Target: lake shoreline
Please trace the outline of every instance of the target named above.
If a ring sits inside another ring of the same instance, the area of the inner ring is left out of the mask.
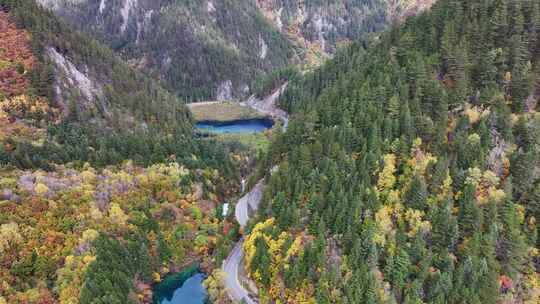
[[[269,125],[270,128],[274,126],[276,124],[275,120],[270,117],[265,117],[261,118],[238,119],[226,121],[204,120],[195,122],[195,125],[205,124],[219,126],[225,126],[230,125],[247,123],[256,122],[261,122],[265,124]]]
[[[182,303],[188,303],[184,301],[193,301],[194,304],[199,302],[206,304],[209,300],[207,291],[203,284],[204,281],[209,275],[201,269],[199,264],[195,263],[185,268],[181,271],[174,273],[169,273],[161,282],[157,283],[152,286],[153,295],[152,300],[152,304],[171,303],[171,304],[178,303],[174,300],[182,300]],[[174,298],[179,296],[178,292],[182,292],[184,289],[188,289],[183,292],[192,295],[195,293],[198,297],[186,298]],[[187,283],[191,283],[190,286],[186,286]],[[194,279],[194,282],[188,282]]]
[[[275,124],[274,120],[270,118],[259,118],[255,119],[241,119],[228,121],[224,122],[220,121],[201,121],[196,123],[195,127],[199,133],[215,133],[219,134],[228,133],[253,133],[262,132],[269,129],[273,128]]]

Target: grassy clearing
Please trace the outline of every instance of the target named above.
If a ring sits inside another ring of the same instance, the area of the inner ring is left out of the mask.
[[[207,139],[212,139],[232,146],[230,147],[237,147],[233,149],[243,150],[247,149],[256,153],[261,152],[266,152],[270,144],[268,137],[261,133],[254,133],[252,134],[217,134],[210,137]]]
[[[250,148],[258,152],[262,152],[267,151],[270,144],[269,138],[262,132],[261,133],[245,134],[223,134],[218,136],[217,139],[226,142],[237,142]]]
[[[196,121],[209,121],[224,122],[238,120],[263,118],[267,116],[248,107],[245,107],[236,102],[204,102],[200,103],[195,103],[187,104],[192,113]]]

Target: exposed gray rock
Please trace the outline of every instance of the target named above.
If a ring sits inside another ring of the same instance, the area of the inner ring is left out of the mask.
[[[56,74],[55,89],[56,93],[56,98],[61,104],[65,104],[70,100],[70,96],[63,96],[63,92],[70,92],[73,90],[77,90],[82,98],[77,99],[83,102],[78,102],[77,106],[86,111],[94,109],[97,107],[101,108],[105,112],[107,112],[108,107],[105,101],[103,90],[103,86],[98,82],[90,78],[90,76],[81,69],[77,68],[72,62],[57,51],[56,49],[49,47],[46,51],[47,55],[55,65]],[[65,114],[68,114],[68,107],[64,107]]]
[[[137,0],[124,0],[123,6],[122,7],[120,11],[123,21],[120,28],[120,32],[123,34],[126,30],[128,25],[131,9],[137,4]]]
[[[106,7],[106,0],[100,0],[99,11],[100,14],[104,14],[103,13]]]
[[[207,4],[207,12],[210,14],[212,14],[216,12],[216,9],[214,3],[212,1],[208,1]]]
[[[91,244],[89,242],[85,242],[85,243],[80,244],[76,247],[75,251],[76,255],[82,255],[87,252],[92,248]]]
[[[101,184],[99,184],[94,194],[94,199],[96,207],[102,212],[106,212],[109,208],[110,200],[112,196],[112,189],[111,185]]]
[[[269,95],[261,99],[257,98],[256,96],[252,96],[247,100],[241,103],[242,105],[251,107],[256,110],[272,117],[276,119],[282,120],[284,124],[284,128],[286,129],[288,125],[288,114],[277,106],[277,101],[281,95],[286,89],[289,83],[285,83]]]
[[[203,197],[203,187],[202,183],[197,183],[193,185],[192,194],[193,192],[192,197],[195,202],[196,201],[201,200]]]
[[[266,58],[268,54],[268,46],[262,36],[259,36],[259,44],[260,50],[259,55],[260,59],[266,59]]]
[[[226,80],[220,84],[217,90],[216,97],[217,101],[229,101],[233,99],[233,85],[231,80]]]

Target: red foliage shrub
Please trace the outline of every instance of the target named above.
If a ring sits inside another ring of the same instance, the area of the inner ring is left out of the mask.
[[[30,38],[28,32],[17,29],[14,23],[10,22],[7,13],[0,11],[0,93],[6,97],[24,94],[28,86],[28,81],[25,76],[26,72],[32,69],[35,59],[30,48]]]

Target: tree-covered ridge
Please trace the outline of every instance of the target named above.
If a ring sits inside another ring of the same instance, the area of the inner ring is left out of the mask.
[[[30,34],[26,31],[18,28],[8,17],[7,13],[0,11],[0,120],[1,124],[0,133],[0,139],[13,138],[25,138],[37,140],[44,132],[43,127],[49,122],[58,119],[59,111],[54,104],[49,103],[46,92],[36,90],[35,85],[41,79],[48,76],[42,65],[33,54],[31,47]]]
[[[405,15],[413,14],[430,6],[434,0],[349,0],[327,1],[237,0],[218,1],[212,0],[197,1],[141,0],[87,0],[74,2],[66,0],[36,0],[78,29],[89,33],[122,54],[134,65],[150,73],[164,82],[169,90],[189,101],[227,99],[244,96],[256,85],[255,78],[291,64],[299,64],[308,69],[319,65],[337,50],[339,46],[350,41],[365,39],[372,33],[381,31],[389,24]]]
[[[2,24],[10,29],[3,34],[6,42],[15,41],[20,43],[6,43],[5,51],[0,56],[14,57],[1,67],[3,83],[18,84],[2,90],[1,110],[0,164],[29,169],[39,167],[52,171],[54,165],[74,162],[80,165],[88,162],[97,167],[120,163],[128,158],[143,166],[175,160],[191,168],[217,167],[224,174],[232,177],[235,173],[225,147],[212,141],[198,140],[193,137],[192,118],[184,104],[161,87],[155,82],[129,67],[109,50],[87,36],[72,30],[50,13],[43,10],[32,1],[7,1],[0,1],[0,7],[10,13],[2,13]],[[32,65],[18,64],[17,58],[32,58]]]
[[[121,166],[98,170],[87,165],[80,170],[59,166],[53,174],[40,171],[5,171],[1,172],[0,223],[0,303],[151,303],[152,294],[149,284],[160,280],[165,274],[195,262],[200,262],[203,268],[210,270],[219,265],[226,252],[227,241],[223,236],[233,232],[231,224],[224,221],[218,203],[226,193],[224,178],[212,169],[191,171],[175,163],[154,166],[144,169],[128,162]]]
[[[540,3],[533,1],[484,0],[480,1],[440,0],[430,11],[393,28],[365,51],[354,45],[318,71],[291,82],[281,103],[296,114],[287,131],[272,146],[268,163],[280,162],[279,170],[270,176],[260,216],[263,222],[254,226],[246,241],[247,270],[259,286],[262,304],[274,301],[303,301],[317,303],[538,303],[540,291],[538,225],[540,117],[537,113],[540,47]]]
[[[75,92],[56,92],[54,99],[61,104],[65,115],[74,120],[83,121],[106,120],[100,127],[107,128],[141,128],[140,123],[159,127],[165,130],[171,130],[179,126],[183,129],[190,129],[189,111],[178,100],[163,89],[154,81],[132,69],[116,56],[112,51],[85,35],[73,30],[67,25],[57,20],[55,16],[41,8],[32,1],[15,1],[5,0],[0,3],[7,10],[18,27],[31,33],[33,52],[40,62],[55,70],[55,75],[34,85],[38,91],[54,87],[66,91],[77,91]],[[88,95],[83,92],[86,86],[95,87]],[[128,125],[114,126],[112,122],[129,124],[131,120],[135,121]],[[71,84],[63,88],[62,83],[67,81]],[[66,66],[62,70],[61,64]],[[129,118],[123,117],[126,113]]]
[[[1,11],[0,26],[0,46],[2,50],[0,54],[0,65],[2,68],[0,78],[0,87],[3,94],[3,98],[16,95],[21,95],[27,89],[28,83],[28,79],[24,77],[24,73],[31,69],[35,60],[30,49],[30,39],[27,33],[16,28],[15,24],[9,21],[5,13]]]

